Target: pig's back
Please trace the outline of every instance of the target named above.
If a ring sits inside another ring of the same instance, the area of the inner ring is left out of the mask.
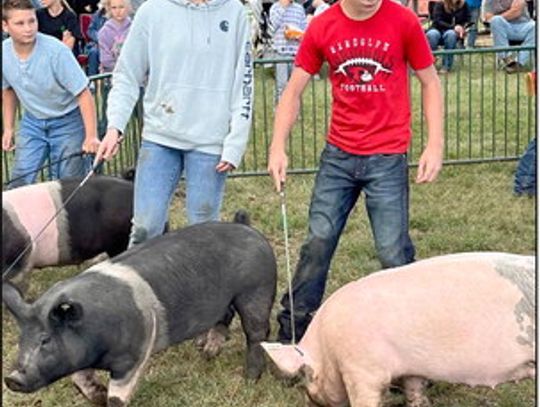
[[[204,224],[195,225],[168,233],[129,250],[114,258],[112,262],[135,270],[150,286],[166,311],[170,342],[182,341],[190,332],[205,330],[209,320],[211,326],[222,318],[231,298],[240,293],[266,289],[269,293],[275,291],[276,277],[276,268],[273,250],[263,236],[253,228],[241,224],[220,222],[211,222]],[[197,316],[196,321],[178,316],[191,315]],[[204,321],[205,328],[196,326],[199,321]]]
[[[363,348],[368,350],[371,357],[388,367],[395,376],[414,375],[459,383],[492,385],[509,380],[510,371],[534,357],[534,257],[498,253],[467,253],[433,258],[395,269],[378,272],[345,286],[332,295],[315,316],[326,344],[341,343],[335,350],[341,360],[351,360],[355,348],[361,354]]]
[[[56,212],[62,208],[61,186],[58,181],[23,186],[2,193],[3,207],[19,232],[28,235],[31,239],[35,239],[40,231],[50,222],[32,248],[32,267],[42,267],[56,264],[67,255],[68,242],[60,232],[66,227],[67,221],[65,211],[61,211],[57,216],[53,218]],[[5,235],[5,240],[11,237]]]

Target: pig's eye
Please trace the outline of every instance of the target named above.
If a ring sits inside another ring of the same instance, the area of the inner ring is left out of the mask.
[[[51,341],[51,337],[49,335],[46,335],[42,336],[40,345],[42,346],[46,346]]]

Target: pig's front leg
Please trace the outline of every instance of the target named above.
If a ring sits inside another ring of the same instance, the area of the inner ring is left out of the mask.
[[[157,334],[157,325],[155,313],[152,310],[149,326],[149,334],[143,350],[143,354],[137,364],[119,379],[111,379],[109,383],[107,399],[107,407],[123,407],[128,405],[130,399],[134,392],[139,379],[152,353],[154,347]]]
[[[349,400],[350,407],[380,407],[382,404],[382,393],[388,384],[383,378],[384,376],[371,373],[366,373],[362,371],[356,371],[343,375],[343,381],[345,385],[347,396]]]
[[[101,406],[105,406],[107,402],[107,388],[99,379],[95,374],[94,369],[85,369],[87,370],[82,370],[75,373],[71,376],[72,381],[78,390],[88,399],[94,404]]]

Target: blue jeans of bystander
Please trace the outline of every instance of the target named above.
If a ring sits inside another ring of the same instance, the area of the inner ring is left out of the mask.
[[[492,18],[490,22],[491,30],[495,47],[505,47],[509,46],[509,41],[523,41],[522,46],[533,46],[536,44],[535,29],[535,22],[532,20],[520,23],[512,23],[508,21],[500,15],[497,15]],[[526,65],[529,61],[531,51],[523,51],[518,53],[518,61],[520,65]],[[501,52],[496,55],[500,58],[508,57],[509,53]]]
[[[50,180],[72,176],[84,176],[92,166],[90,160],[79,155],[68,159],[63,158],[81,151],[85,132],[79,107],[67,114],[58,118],[44,119],[39,119],[26,111],[21,120],[18,135],[16,140],[15,161],[11,176],[14,182],[10,184],[10,188],[16,187],[33,183],[38,175],[38,170],[49,156],[52,164],[50,170]]]
[[[433,28],[428,30],[426,34],[431,48],[434,51],[436,51],[439,45],[443,44],[445,50],[451,50],[456,49],[458,38],[456,31],[452,29],[446,30],[442,35],[439,30]],[[454,57],[451,53],[443,56],[443,67],[447,70],[451,70],[453,63]]]
[[[309,212],[309,226],[308,235],[301,249],[299,262],[293,280],[293,293],[296,336],[298,340],[303,336],[312,317],[312,313],[320,306],[324,292],[331,260],[348,217],[363,190],[365,197],[365,203],[379,259],[384,268],[399,266],[414,261],[415,250],[408,231],[409,213],[409,191],[407,158],[406,154],[379,154],[368,156],[360,156],[347,153],[332,145],[327,144],[321,156],[320,168],[315,181]],[[282,297],[281,304],[284,308],[277,317],[281,327],[277,338],[284,343],[291,340],[291,315],[288,292]]]
[[[226,173],[217,173],[216,167],[220,160],[220,155],[209,154],[193,150],[180,150],[143,140],[139,154],[135,178],[134,207],[134,214],[129,246],[137,244],[163,233],[168,216],[169,207],[175,190],[184,171],[186,182],[186,208],[188,223],[193,224],[213,220],[218,220],[225,186]]]

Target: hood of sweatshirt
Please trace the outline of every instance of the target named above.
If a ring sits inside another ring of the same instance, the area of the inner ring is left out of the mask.
[[[109,96],[107,114],[109,125],[123,131],[139,94],[139,88],[144,86],[144,117],[143,138],[165,146],[186,150],[196,150],[213,154],[221,154],[222,159],[238,166],[245,148],[250,128],[253,90],[253,75],[249,25],[244,6],[237,0],[210,0],[197,4],[187,0],[147,0],[137,11],[113,74],[112,87]]]

